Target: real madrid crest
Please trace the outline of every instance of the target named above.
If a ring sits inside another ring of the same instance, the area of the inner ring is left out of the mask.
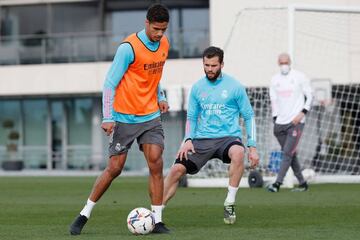
[[[227,90],[223,90],[221,94],[222,99],[223,98],[227,98],[228,96],[228,94]]]

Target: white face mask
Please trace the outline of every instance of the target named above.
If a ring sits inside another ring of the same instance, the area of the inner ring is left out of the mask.
[[[290,70],[290,66],[286,64],[282,64],[284,65],[280,65],[280,70],[282,75],[287,75],[288,74]]]

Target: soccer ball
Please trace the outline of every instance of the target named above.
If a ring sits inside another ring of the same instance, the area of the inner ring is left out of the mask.
[[[127,218],[127,226],[130,232],[136,235],[144,235],[149,233],[154,229],[155,223],[155,219],[151,211],[148,209],[142,207],[138,207],[138,208],[133,209],[129,214]]]

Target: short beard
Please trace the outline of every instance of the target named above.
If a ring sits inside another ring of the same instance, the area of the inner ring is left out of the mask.
[[[207,73],[205,73],[208,80],[212,82],[215,82],[221,73],[221,70],[219,70],[219,71],[215,73],[214,77],[210,78]]]

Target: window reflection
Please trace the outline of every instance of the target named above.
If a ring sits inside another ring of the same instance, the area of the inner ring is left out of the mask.
[[[209,45],[209,12],[208,8],[190,9],[183,8],[185,9],[170,9],[170,22],[166,34],[169,39],[171,46],[169,57],[171,58],[188,57],[200,57],[203,50]],[[144,28],[144,17],[147,11],[143,10],[141,11],[114,11],[107,14],[106,29],[110,31],[115,35],[113,39],[112,45],[117,47],[123,38],[132,33],[140,30]]]
[[[47,104],[46,100],[23,100],[24,118],[24,145],[46,145],[47,143],[46,133],[47,111]]]
[[[22,100],[23,118],[24,137],[23,148],[23,152],[22,154],[24,162],[26,168],[46,168],[47,156],[48,147],[47,146],[48,141],[47,136],[47,118],[48,114],[47,101],[44,99],[34,99],[30,100]]]
[[[8,140],[8,135],[9,131],[6,129],[9,128],[3,125],[5,124],[6,126],[6,122],[11,122],[13,126],[10,128],[19,132],[20,132],[20,125],[21,125],[20,121],[21,117],[20,112],[20,101],[16,100],[12,100],[2,101],[4,100],[0,101],[0,124],[1,122],[0,131],[0,145],[6,146],[5,145],[7,144]]]
[[[118,46],[125,37],[144,28],[146,9],[126,11],[126,4],[119,10],[105,9],[102,14],[99,2],[59,3],[15,6],[0,6],[0,65],[17,64],[30,64],[76,62],[111,61]],[[205,2],[202,8],[186,8],[186,4],[181,7],[170,7],[170,22],[167,32],[171,45],[169,58],[200,57],[202,51],[209,43],[209,9]]]
[[[94,117],[101,112],[101,104],[93,104],[101,101],[101,97],[70,97],[62,99],[49,99],[40,98],[36,99],[10,100],[0,100],[0,122],[2,123],[6,120],[12,120],[14,123],[13,129],[17,130],[20,134],[19,153],[26,169],[45,169],[51,167],[51,169],[92,169],[95,156],[101,168],[105,167],[108,160],[108,151],[109,137],[104,134],[99,128],[101,123],[93,121]],[[185,112],[173,112],[162,116],[165,139],[165,150],[163,156],[165,160],[164,166],[167,168],[171,166],[179,145],[182,140],[185,121]],[[125,170],[142,170],[147,171],[147,166],[142,152],[139,151],[138,145],[135,141],[128,155],[128,159],[126,163]],[[6,159],[6,155],[7,133],[1,124],[0,131],[0,163]],[[100,148],[94,152],[94,142],[99,144]],[[100,130],[100,135],[95,132]]]
[[[146,16],[146,11],[144,10],[140,10],[142,11],[118,11],[110,13],[107,18],[106,29],[110,31],[116,35],[122,35],[126,36],[134,32],[141,31],[144,27],[144,16]]]
[[[185,9],[183,12],[183,17],[184,39],[184,47],[183,51],[184,57],[200,57],[203,51],[209,44],[209,30],[208,26],[209,20],[209,16],[208,9]]]
[[[72,4],[64,3],[60,3],[51,5],[51,33],[71,33],[92,32],[99,31],[100,26],[99,17],[99,10],[96,2],[87,2],[85,3],[70,3]]]
[[[68,116],[68,141],[69,145],[82,145],[91,144],[91,131],[92,109],[92,100],[87,98],[83,99],[75,99],[66,101],[65,106]]]

